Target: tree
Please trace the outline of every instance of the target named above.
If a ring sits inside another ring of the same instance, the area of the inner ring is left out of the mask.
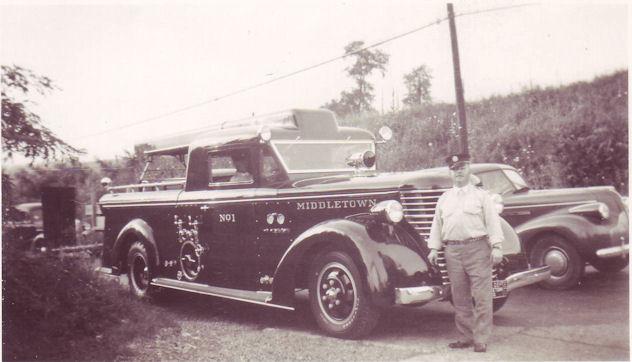
[[[430,103],[432,100],[430,92],[432,76],[429,68],[425,65],[421,65],[404,76],[404,82],[407,89],[407,93],[403,101],[404,104],[410,106]]]
[[[1,95],[2,129],[2,149],[6,157],[12,157],[14,152],[21,153],[28,158],[34,159],[38,157],[47,159],[58,154],[70,154],[81,152],[59,138],[55,134],[42,124],[39,116],[28,109],[27,105],[31,102],[27,99],[20,100],[16,97],[20,95],[25,98],[35,92],[43,95],[56,88],[48,77],[38,75],[27,69],[17,66],[9,66],[1,65],[2,73],[1,79],[2,89]]]
[[[349,91],[343,91],[340,96],[340,100],[332,100],[322,106],[335,112],[340,116],[353,113],[360,113],[364,111],[372,111],[373,108],[371,104],[374,98],[374,86],[368,81],[368,77],[376,70],[380,70],[383,76],[386,71],[386,66],[388,63],[389,55],[377,49],[372,51],[366,48],[363,41],[354,41],[345,46],[345,54],[344,58],[355,58],[354,63],[345,69],[348,76],[352,78],[355,83],[355,87]]]

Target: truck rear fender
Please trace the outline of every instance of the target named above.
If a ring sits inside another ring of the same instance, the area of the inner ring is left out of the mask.
[[[139,219],[133,219],[125,225],[119,233],[117,237],[112,250],[113,262],[113,266],[120,266],[120,270],[124,272],[127,268],[126,259],[129,248],[134,241],[142,241],[147,247],[154,264],[157,268],[159,265],[159,256],[153,230],[146,221]]]

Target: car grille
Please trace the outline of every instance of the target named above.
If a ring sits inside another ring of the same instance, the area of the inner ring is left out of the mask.
[[[416,189],[400,190],[400,198],[404,211],[404,216],[407,222],[411,225],[426,243],[429,236],[437,202],[439,198],[447,189],[420,190]],[[450,281],[448,276],[444,252],[442,249],[438,254],[437,264],[441,274],[443,285],[450,285]],[[493,279],[497,279],[497,269],[493,268]]]

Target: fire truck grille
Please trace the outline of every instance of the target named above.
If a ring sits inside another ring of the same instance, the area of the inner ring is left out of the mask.
[[[409,189],[400,191],[400,198],[404,211],[404,216],[407,222],[410,223],[426,243],[429,236],[437,202],[439,198],[447,189],[424,190]],[[438,252],[438,259],[437,263],[441,274],[443,285],[450,285],[450,281],[448,276],[444,251],[442,250]],[[494,267],[493,274],[493,279],[497,278],[497,271]]]

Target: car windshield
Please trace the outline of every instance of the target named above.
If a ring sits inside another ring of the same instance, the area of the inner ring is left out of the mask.
[[[288,173],[327,172],[352,171],[355,168],[347,165],[347,158],[352,155],[358,153],[362,153],[369,150],[374,152],[375,147],[373,141],[276,141],[271,144],[279,155]],[[374,165],[371,169],[375,169]]]
[[[519,173],[513,170],[504,170],[504,172],[514,185],[517,191],[518,190],[528,188],[527,184]]]
[[[515,170],[495,170],[475,174],[481,179],[484,188],[490,191],[501,195],[523,189],[528,188],[527,184],[521,176]]]
[[[480,178],[484,188],[494,193],[502,195],[511,192],[515,190],[514,186],[504,173],[500,170],[495,170],[475,174]]]

